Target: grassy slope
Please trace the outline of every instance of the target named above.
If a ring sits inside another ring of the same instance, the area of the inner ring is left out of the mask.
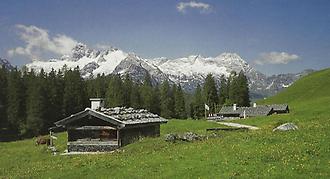
[[[262,127],[263,130],[247,132],[220,132],[221,137],[192,143],[165,143],[162,138],[146,138],[128,146],[124,147],[122,151],[110,154],[70,156],[52,156],[42,147],[35,147],[32,140],[28,140],[6,143],[0,143],[0,179],[4,176],[17,177],[49,177],[53,178],[68,177],[93,177],[97,176],[119,178],[129,177],[134,178],[191,178],[206,177],[213,178],[238,176],[243,177],[259,177],[314,178],[330,178],[330,143],[329,139],[330,133],[330,114],[329,110],[330,102],[330,70],[324,70],[313,74],[300,80],[285,91],[275,97],[267,99],[262,103],[289,103],[292,111],[289,115],[281,115],[264,118],[258,118],[236,121],[243,123],[252,124]],[[161,135],[171,132],[193,131],[205,134],[205,128],[217,126],[217,124],[204,121],[178,120],[173,120],[161,127]],[[275,126],[286,121],[294,122],[301,128],[297,131],[281,133],[274,133],[270,130]],[[65,148],[66,134],[62,133],[57,144],[62,152]]]

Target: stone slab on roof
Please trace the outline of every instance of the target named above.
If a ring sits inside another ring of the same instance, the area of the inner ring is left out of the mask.
[[[226,106],[222,107],[219,113],[219,115],[239,115],[240,117],[244,117],[244,112],[245,110],[245,115],[248,117],[262,116],[266,116],[270,114],[271,114],[272,111],[285,111],[288,109],[288,105],[286,104],[272,104],[270,105],[259,105],[255,107],[237,107],[235,111],[233,107],[234,106]]]
[[[270,114],[272,110],[272,108],[267,106],[258,106],[256,107],[239,107],[240,113],[240,117],[244,117],[244,112],[245,110],[245,115],[248,117],[262,116],[266,116]]]
[[[284,111],[288,109],[288,104],[273,104],[269,105],[264,105],[267,106],[272,107],[274,111]]]
[[[155,122],[167,122],[167,120],[163,118],[144,109],[137,109],[121,107],[116,107],[114,108],[102,108],[97,112],[100,112],[108,116],[110,116],[126,124],[146,123]]]
[[[234,111],[232,106],[223,106],[220,111],[220,114],[240,114],[240,110],[236,110]]]
[[[115,125],[120,126],[120,128],[124,128],[127,125],[141,124],[158,123],[165,123],[168,121],[167,120],[163,118],[144,109],[137,109],[122,107],[116,107],[114,108],[102,108],[99,110],[93,110],[89,108],[87,108],[83,111],[79,112],[59,121],[55,122],[56,127],[57,126],[65,126],[70,123],[86,116],[89,115],[99,118],[107,122],[111,123]]]
[[[221,109],[219,114],[222,115],[229,115],[227,114],[239,115],[240,117],[244,117],[244,112],[245,110],[245,115],[248,117],[262,116],[266,116],[270,114],[272,110],[272,108],[267,106],[248,107],[237,107],[235,111],[232,106],[227,106],[222,108]]]

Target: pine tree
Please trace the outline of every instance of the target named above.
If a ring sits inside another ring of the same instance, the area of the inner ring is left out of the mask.
[[[174,84],[170,87],[172,102],[173,100],[173,112],[172,116],[173,118],[177,118],[178,119],[179,118],[177,114],[176,113],[175,104],[176,100],[175,102],[175,98],[177,91],[177,86],[178,85]]]
[[[61,71],[56,72],[56,71],[52,69],[52,70],[49,74],[46,80],[46,86],[48,97],[48,106],[47,111],[48,115],[47,120],[45,123],[46,128],[52,127],[56,121],[57,121],[65,117],[63,113],[63,100],[64,86],[64,82],[63,75]]]
[[[227,79],[223,76],[221,76],[220,82],[219,97],[219,103],[220,105],[224,105],[226,103],[226,99],[227,101],[229,97],[228,94],[229,96],[228,92],[229,94],[228,83],[230,81],[226,80]]]
[[[228,98],[227,105],[237,104],[238,100],[239,87],[238,83],[237,76],[236,72],[232,72],[229,78],[230,83],[229,87]]]
[[[205,80],[205,85],[204,83],[203,91],[205,99],[206,104],[210,107],[210,111],[214,111],[215,110],[214,107],[217,103],[218,105],[218,96],[216,84],[214,79],[212,75],[213,74],[208,74]]]
[[[160,115],[161,108],[160,105],[160,91],[158,85],[156,85],[152,90],[152,97],[151,104],[150,108],[151,106],[150,112]]]
[[[134,108],[138,109],[142,108],[142,101],[140,91],[140,86],[138,84],[134,83],[133,83],[130,99],[130,106]]]
[[[88,104],[88,99],[86,93],[86,87],[83,80],[80,75],[79,68],[75,68],[74,70],[69,70],[64,73],[64,86],[63,107],[65,116],[72,115],[70,114],[76,113],[83,110]]]
[[[92,81],[94,81],[95,95],[93,96],[89,96],[92,97],[104,98],[107,90],[108,85],[107,80],[104,74],[100,75],[99,73],[96,78]]]
[[[147,109],[147,110],[151,111],[153,103],[153,92],[151,80],[150,75],[147,73],[146,73],[143,84],[142,85],[140,89],[142,91],[140,91],[143,103],[143,108]]]
[[[13,133],[19,134],[20,132],[20,128],[22,123],[25,123],[25,94],[24,85],[22,80],[20,70],[19,72],[16,68],[12,70],[11,70],[8,75],[7,102],[8,105],[7,110],[7,116],[9,128]]]
[[[8,71],[5,67],[4,64],[1,68],[0,66],[0,130],[6,127],[7,127],[7,113],[6,109],[7,103],[7,81]]]
[[[110,79],[108,87],[106,94],[106,103],[107,107],[111,107],[124,106],[124,96],[125,92],[123,87],[123,83],[119,75],[115,75]]]
[[[182,89],[180,85],[180,83],[176,88],[176,85],[173,86],[173,90],[175,88],[177,89],[173,91],[174,95],[175,103],[174,101],[175,107],[175,117],[181,119],[185,119],[187,117],[185,109],[185,103],[184,94]]]
[[[202,91],[200,85],[198,84],[195,91],[193,98],[193,100],[192,105],[191,105],[193,109],[192,112],[193,110],[193,116],[191,117],[196,118],[200,118],[204,116],[204,102],[202,94]]]
[[[32,70],[29,74],[29,80],[27,83],[27,93],[26,106],[27,108],[26,113],[27,111],[26,124],[24,130],[22,131],[25,136],[34,136],[39,135],[46,132],[47,131],[47,127],[45,125],[47,117],[49,114],[47,113],[48,103],[47,99],[48,99],[45,87],[45,74],[43,70],[38,74],[40,75],[36,76],[34,72]]]
[[[246,77],[242,71],[241,71],[238,76],[237,78],[238,92],[237,97],[238,95],[237,104],[240,106],[250,106],[249,91],[248,85],[248,81]]]
[[[167,80],[162,83],[160,92],[161,110],[161,116],[167,118],[172,118],[174,115],[174,106],[173,95],[168,81]]]
[[[124,106],[129,107],[131,106],[131,97],[133,85],[133,83],[128,73],[127,75],[126,73],[125,77],[123,87],[124,85]]]

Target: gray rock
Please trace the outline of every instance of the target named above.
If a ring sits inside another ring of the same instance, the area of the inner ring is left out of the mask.
[[[201,136],[198,135],[198,134],[191,132],[188,132],[184,133],[184,134],[180,136],[180,139],[183,141],[187,141],[189,142],[197,140],[201,140]]]
[[[286,131],[293,130],[297,130],[298,128],[295,124],[291,123],[287,123],[283,124],[273,129],[273,131]]]
[[[175,142],[177,139],[177,135],[175,134],[173,134],[169,133],[171,134],[166,134],[165,137],[165,141],[170,142]]]
[[[205,136],[202,136],[192,132],[186,132],[186,133],[178,135],[176,134],[170,134],[172,133],[165,135],[165,141],[170,142],[183,141],[190,142],[198,140],[202,140],[205,139]]]

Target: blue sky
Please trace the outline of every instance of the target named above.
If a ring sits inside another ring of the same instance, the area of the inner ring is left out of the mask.
[[[41,0],[22,1],[2,0],[0,4],[0,57],[6,58],[12,63],[19,66],[30,61],[31,56],[45,59],[60,56],[72,42],[82,42],[91,47],[97,47],[103,45],[111,45],[128,52],[133,52],[145,58],[159,57],[163,56],[173,58],[181,57],[199,53],[204,56],[216,56],[224,52],[235,52],[261,72],[268,74],[296,72],[309,68],[320,69],[330,67],[330,0],[230,0],[222,1],[198,0],[194,1],[150,0],[121,0],[116,1],[108,0],[72,0],[68,1],[62,0],[47,1]],[[46,46],[44,41],[39,42],[29,37],[22,39],[22,33],[26,35],[33,28],[45,33],[49,39]],[[29,42],[33,48],[28,49]]]

